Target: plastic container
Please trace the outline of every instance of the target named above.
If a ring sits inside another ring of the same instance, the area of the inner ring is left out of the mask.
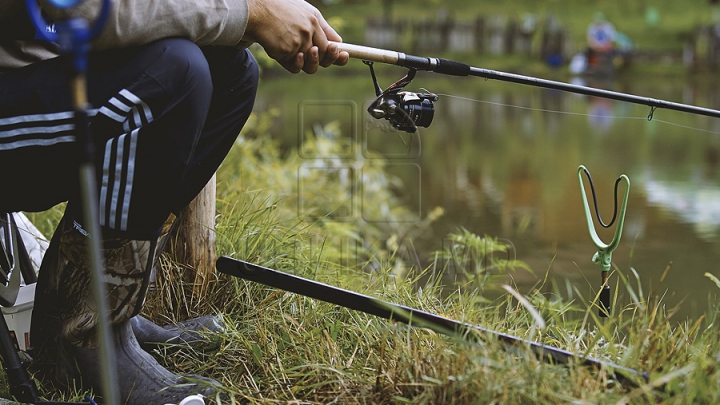
[[[20,287],[15,305],[11,307],[2,307],[2,312],[12,337],[16,340],[19,350],[26,351],[29,346],[30,338],[30,327],[32,311],[34,304],[34,299],[36,283],[29,285]]]
[[[192,395],[183,399],[178,405],[205,405],[202,395]],[[175,405],[173,404],[164,404],[167,405]]]

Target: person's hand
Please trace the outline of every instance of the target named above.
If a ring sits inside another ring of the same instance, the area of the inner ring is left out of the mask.
[[[337,33],[326,21],[320,12],[314,7],[303,0],[248,0],[249,15],[246,36],[263,46],[268,55],[280,63],[284,68],[293,73],[304,71],[308,73],[315,73],[319,66],[326,67],[333,65],[345,65],[350,57],[345,51],[341,52],[336,45],[327,41],[342,42],[341,38]]]

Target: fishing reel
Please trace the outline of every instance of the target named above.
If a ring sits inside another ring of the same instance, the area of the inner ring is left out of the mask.
[[[412,133],[416,132],[418,126],[427,127],[431,124],[434,116],[434,102],[438,100],[438,95],[429,92],[423,93],[408,92],[403,90],[413,79],[417,70],[411,68],[406,75],[383,91],[377,81],[372,62],[368,61],[363,61],[370,69],[371,74],[377,97],[370,105],[367,110],[371,116],[377,119],[387,119],[396,129]]]

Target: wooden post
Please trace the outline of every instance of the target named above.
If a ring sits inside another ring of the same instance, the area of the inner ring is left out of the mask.
[[[173,261],[183,266],[183,281],[193,285],[191,296],[193,302],[204,296],[212,279],[216,260],[215,237],[214,231],[216,210],[216,178],[214,175],[206,186],[192,202],[179,213],[176,236],[170,240],[169,252]]]
[[[519,32],[517,19],[515,17],[511,17],[506,27],[504,42],[504,54],[511,55],[515,53],[516,38]]]
[[[489,50],[490,54],[497,55],[503,54],[505,50],[504,45],[504,38],[506,22],[503,16],[496,15],[492,17],[489,22],[488,32],[489,36]]]
[[[478,52],[484,52],[486,48],[486,26],[485,17],[480,16],[475,19],[475,50]]]

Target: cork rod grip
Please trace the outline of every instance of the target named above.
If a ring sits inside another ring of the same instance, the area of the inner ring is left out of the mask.
[[[344,43],[336,43],[340,51],[346,51],[351,58],[359,59],[395,65],[398,63],[399,56],[398,52],[363,46]]]

